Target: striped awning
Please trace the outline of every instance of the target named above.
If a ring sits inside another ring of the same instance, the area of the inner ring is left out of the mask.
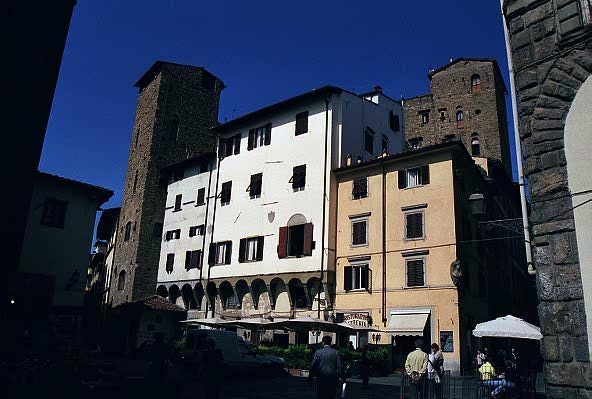
[[[397,336],[423,336],[424,330],[429,314],[430,313],[391,313],[390,319],[387,328],[387,332]]]

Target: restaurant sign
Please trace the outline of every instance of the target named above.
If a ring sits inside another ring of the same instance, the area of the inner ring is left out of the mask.
[[[364,312],[359,312],[357,313],[345,313],[344,316],[344,322],[353,325],[365,327],[368,327],[368,313]]]

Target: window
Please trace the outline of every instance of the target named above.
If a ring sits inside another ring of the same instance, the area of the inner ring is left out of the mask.
[[[351,245],[355,246],[368,245],[368,218],[356,218],[351,220]]]
[[[423,139],[422,137],[418,137],[414,138],[411,138],[408,140],[409,146],[412,149],[418,149],[422,147],[422,143]]]
[[[127,222],[125,226],[124,235],[124,241],[128,241],[130,239],[131,233],[131,222]]]
[[[222,206],[227,205],[230,203],[231,197],[231,193],[232,183],[233,182],[229,181],[222,184],[222,187],[220,195],[221,203]]]
[[[250,150],[265,145],[270,145],[271,139],[271,122],[263,126],[249,130],[248,145],[247,149]]]
[[[119,291],[123,291],[125,288],[126,273],[123,269],[119,274],[118,279],[117,290]]]
[[[167,138],[169,141],[176,142],[177,138],[178,138],[179,124],[179,117],[175,115],[169,120],[167,127]]]
[[[304,190],[306,182],[306,165],[301,165],[293,167],[293,173],[292,177],[289,182],[293,184],[292,185],[293,191],[300,191]]]
[[[456,112],[457,129],[458,128],[463,128],[464,126],[464,122],[463,118],[464,118],[462,109]]]
[[[371,272],[367,265],[355,265],[344,267],[344,291],[361,290],[366,290],[370,291],[370,284],[371,280],[370,278]]]
[[[382,136],[382,140],[381,145],[382,143],[382,149],[383,153],[388,153],[389,147],[389,140],[387,136],[383,135]]]
[[[389,119],[390,129],[396,132],[400,131],[400,122],[399,115],[395,114],[394,111],[390,111]]]
[[[200,188],[197,193],[196,206],[206,205],[205,204],[205,188]]]
[[[238,155],[240,152],[241,136],[240,132],[239,134],[235,135],[233,140],[234,142],[234,155]]]
[[[420,113],[420,117],[421,123],[422,126],[429,123],[429,110],[425,111],[421,111]]]
[[[262,189],[262,173],[257,173],[259,174],[251,175],[250,186],[246,189],[249,193],[251,199],[260,198]]]
[[[424,166],[402,170],[398,172],[398,189],[410,188],[429,184],[430,180],[429,171],[429,165],[424,165]]]
[[[474,132],[471,136],[471,150],[472,156],[480,156],[480,147],[479,134]]]
[[[245,238],[240,240],[239,251],[239,262],[260,261],[263,259],[264,236],[260,236],[258,237]]]
[[[168,274],[170,274],[173,272],[175,255],[174,253],[171,253],[167,254],[166,262],[166,266],[165,269]]]
[[[60,228],[64,228],[66,212],[68,203],[65,201],[59,200],[52,198],[46,198],[44,202],[41,220],[41,224],[50,227]]]
[[[219,146],[218,153],[220,158],[228,157],[232,155],[236,155],[240,153],[241,133],[236,135],[228,138],[219,138]]]
[[[135,193],[136,191],[138,179],[138,170],[136,170],[135,173],[134,179],[132,192]]]
[[[406,277],[407,287],[411,287],[424,286],[425,284],[424,259],[410,259],[406,261]]]
[[[175,239],[180,239],[180,235],[181,231],[180,229],[175,229],[177,230],[170,230],[166,232],[165,236],[165,240],[168,241]]]
[[[300,113],[299,112],[296,116],[295,136],[296,135],[298,135],[303,134],[308,132],[308,120],[309,114],[308,110]]]
[[[352,195],[353,199],[359,199],[364,198],[368,196],[368,189],[367,178],[358,178],[360,179],[355,179],[353,182],[352,191]]]
[[[192,226],[190,227],[189,232],[189,237],[193,237],[197,235],[201,236],[205,235],[205,226],[203,223],[202,225]]]
[[[201,264],[201,250],[195,250],[193,251],[186,251],[185,266],[186,270],[197,269],[201,269],[202,265]]]
[[[374,152],[374,131],[368,127],[365,131],[364,138],[364,147],[366,151],[367,152],[371,154],[375,153]]]
[[[231,255],[232,245],[231,241],[226,241],[224,242],[213,243],[210,249],[210,256],[214,255],[213,256],[213,265],[231,264]]]
[[[479,93],[481,89],[481,84],[480,75],[476,74],[474,74],[471,78],[472,93]]]
[[[453,338],[453,331],[440,331],[440,347],[442,352],[452,352],[454,351]]]
[[[444,111],[440,111],[440,121],[443,122],[446,120],[446,112]]]
[[[153,226],[153,231],[152,236],[155,238],[160,238],[162,237],[163,229],[163,223],[154,223]]]
[[[279,228],[278,251],[278,258],[307,256],[311,256],[314,248],[313,233],[313,223],[305,223],[301,224],[288,226],[283,226]]]
[[[180,194],[178,195],[176,195],[175,200],[174,211],[177,211],[181,210],[182,200],[182,195]]]
[[[405,213],[405,240],[424,239],[424,211],[418,211],[416,212],[411,212]]]

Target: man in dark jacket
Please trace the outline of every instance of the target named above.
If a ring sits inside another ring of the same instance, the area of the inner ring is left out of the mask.
[[[309,375],[309,383],[312,383],[313,377],[317,378],[317,399],[334,399],[340,378],[345,384],[345,376],[340,356],[337,350],[333,349],[331,345],[332,340],[331,336],[325,336],[322,340],[323,347],[315,352]]]

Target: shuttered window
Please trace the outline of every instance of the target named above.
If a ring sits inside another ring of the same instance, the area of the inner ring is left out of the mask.
[[[238,155],[240,153],[241,135],[242,134],[238,134],[234,136],[234,155]]]
[[[249,150],[266,145],[270,145],[271,141],[271,122],[263,126],[249,130],[248,139],[248,144],[247,149]]]
[[[167,254],[166,263],[166,272],[170,275],[173,271],[175,254],[173,253],[169,253],[171,254]]]
[[[203,236],[205,233],[205,225],[201,224],[203,225],[192,226],[190,227],[189,232],[189,237],[191,237],[199,235]]]
[[[127,222],[125,226],[124,235],[124,241],[128,241],[130,239],[131,233],[131,222]]]
[[[430,183],[430,178],[429,165],[424,165],[424,166],[412,168],[407,169],[398,171],[398,188],[401,189],[415,187],[423,185],[426,185]]]
[[[305,223],[305,224],[289,226],[282,226],[279,230],[279,241],[277,249],[278,256],[279,258],[307,256],[311,256],[316,243],[313,240],[313,223]]]
[[[262,173],[259,173],[251,176],[250,184],[247,190],[249,193],[251,199],[258,198],[261,196],[262,180]]]
[[[240,240],[239,251],[239,262],[260,261],[263,259],[263,253],[264,239],[263,235],[258,237],[245,238]]]
[[[308,120],[309,114],[308,110],[300,113],[299,112],[296,116],[296,120],[295,135],[298,135],[303,134],[308,132]]]
[[[292,187],[294,191],[299,191],[304,190],[304,189],[306,182],[306,165],[298,165],[300,166],[295,166],[293,169],[293,173],[292,177],[290,181],[292,183]]]
[[[231,197],[232,181],[229,181],[222,184],[222,187],[220,195],[221,203],[222,206],[226,205],[230,203]]]
[[[406,263],[407,286],[409,287],[424,286],[425,284],[424,267],[425,259],[415,259],[413,260],[407,260]]]
[[[223,241],[225,242],[211,243],[208,259],[210,264],[215,265],[231,264],[232,241]]]
[[[344,267],[344,291],[361,290],[366,290],[371,293],[371,271],[367,265],[354,265]]]
[[[195,250],[193,251],[186,251],[186,253],[185,266],[186,270],[197,269],[201,269],[201,251],[199,250]]]
[[[351,228],[352,232],[351,235],[351,245],[355,246],[358,245],[364,245],[368,244],[368,239],[367,235],[368,227],[368,218],[360,218],[358,219],[353,219],[351,222]]]
[[[368,189],[367,178],[361,178],[359,179],[355,179],[353,182],[352,191],[352,195],[353,199],[358,199],[367,197],[368,193]]]
[[[182,200],[182,195],[180,194],[176,196],[175,199],[174,211],[178,211],[181,210]]]
[[[200,188],[199,190],[198,188],[196,204],[198,206],[205,205],[205,188]]]
[[[418,212],[410,212],[405,214],[405,239],[420,239],[424,238],[424,211]]]

